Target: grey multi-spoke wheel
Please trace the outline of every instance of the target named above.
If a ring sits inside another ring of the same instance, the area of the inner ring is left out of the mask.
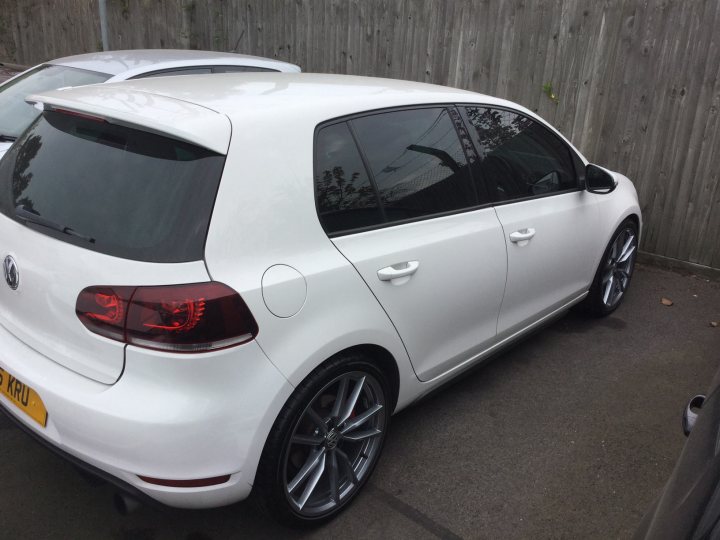
[[[370,475],[381,453],[390,413],[388,384],[384,373],[367,359],[357,354],[335,359],[317,369],[296,390],[279,416],[266,444],[256,480],[256,487],[264,501],[258,501],[285,522],[308,523],[323,521],[333,516],[351,501]]]
[[[601,282],[602,296],[603,303],[609,308],[616,306],[620,301],[628,286],[633,269],[637,246],[637,235],[633,227],[628,225],[615,236],[606,259]]]
[[[355,491],[379,452],[384,425],[385,401],[379,382],[370,374],[358,371],[340,375],[320,390],[304,411],[291,436],[284,466],[286,492],[289,500],[299,514],[311,516],[326,513]]]
[[[615,232],[603,255],[592,286],[584,304],[589,313],[602,316],[613,312],[620,304],[628,288],[633,272],[638,246],[638,231],[636,223],[632,220],[626,220]]]

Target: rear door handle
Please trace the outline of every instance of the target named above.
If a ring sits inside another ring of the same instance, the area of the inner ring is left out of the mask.
[[[509,235],[510,241],[516,243],[520,245],[524,245],[531,239],[535,236],[536,232],[535,228],[526,228],[514,232]]]
[[[396,279],[410,276],[418,270],[419,266],[419,261],[409,261],[392,265],[381,269],[377,271],[378,278],[382,281],[389,281]]]

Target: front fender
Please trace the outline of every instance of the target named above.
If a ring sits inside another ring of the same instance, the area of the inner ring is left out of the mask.
[[[602,256],[614,233],[625,220],[633,216],[637,219],[639,240],[642,233],[642,216],[635,186],[627,177],[617,172],[609,171],[615,178],[618,186],[609,194],[591,194],[596,198],[600,217],[599,224],[599,233],[603,241],[599,243],[599,248],[596,254],[594,269],[599,266]]]

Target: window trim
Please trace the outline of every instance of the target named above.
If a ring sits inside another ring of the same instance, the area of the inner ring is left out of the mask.
[[[584,175],[580,176],[578,169],[578,164],[583,162],[570,145],[543,121],[543,122],[511,107],[490,105],[477,103],[459,103],[457,106],[469,132],[473,144],[478,155],[480,155],[480,146],[477,136],[476,131],[470,122],[465,109],[468,107],[485,108],[509,112],[520,116],[539,125],[559,142],[568,151],[574,174],[576,186],[574,187],[543,194],[534,195],[506,200],[497,200],[490,202],[494,206],[499,206],[560,195],[585,190],[581,185],[581,181],[584,180]],[[482,178],[483,183],[490,199],[494,199],[490,193],[487,181],[481,171],[478,171]]]
[[[216,65],[210,65],[211,70],[212,74],[235,73],[279,73],[280,71],[276,69],[259,66],[255,66],[246,64],[218,64]],[[226,72],[218,72],[215,70],[219,68],[253,68],[249,71],[244,71],[238,70]]]
[[[171,68],[164,68],[152,71],[148,71],[131,77],[126,80],[133,80],[147,78],[151,76],[160,76],[167,73],[180,75],[182,75],[176,72],[200,69],[209,69],[211,72],[204,75],[230,73],[243,73],[242,71],[232,72],[215,72],[216,68],[252,68],[257,70],[256,72],[277,72],[279,71],[269,68],[265,68],[260,66],[240,65],[242,64],[233,65],[217,64],[219,65],[210,64],[192,66],[187,65]]]
[[[473,191],[478,202],[481,200],[480,191],[482,191],[483,198],[490,203],[493,202],[484,180],[478,168],[479,159],[479,154],[472,138],[472,134],[470,133],[459,109],[457,106],[447,108],[452,123],[455,129],[456,134],[461,143],[462,150],[467,162]],[[472,157],[462,143],[463,138],[460,132],[460,128],[459,123],[468,136],[472,150]]]
[[[344,123],[354,143],[371,186],[374,192],[380,214],[382,218],[382,223],[388,223],[388,219],[386,213],[385,206],[382,201],[379,187],[376,182],[375,175],[371,168],[367,157],[358,137],[352,121],[349,120]]]
[[[38,68],[53,67],[61,67],[92,74],[106,76],[106,81],[115,76],[113,74],[84,68],[80,68],[75,66],[58,63],[47,62],[34,67],[30,69],[34,72],[40,71]]]
[[[391,227],[485,209],[493,206],[492,201],[459,209],[425,215],[418,217],[401,220],[388,221],[373,174],[368,165],[364,151],[352,128],[351,121],[360,118],[401,111],[433,108],[446,110],[468,164],[471,183],[475,181],[472,164],[468,158],[452,117],[448,110],[452,108],[458,109],[458,104],[444,102],[442,103],[413,104],[362,111],[327,120],[316,125],[313,137],[313,195],[318,222],[327,236],[333,238]],[[346,123],[360,156],[371,184],[375,190],[381,212],[385,221],[380,224],[328,232],[321,221],[317,197],[315,191],[315,181],[318,163],[318,134],[323,128],[342,123]],[[474,150],[479,158],[476,145],[469,130],[468,130]],[[484,179],[480,178],[483,183],[483,188],[490,199]],[[462,112],[458,111],[467,131],[467,124],[462,116]],[[479,194],[473,187],[477,202]]]

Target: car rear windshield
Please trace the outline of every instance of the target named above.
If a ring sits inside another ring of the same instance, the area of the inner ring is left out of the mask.
[[[88,249],[114,256],[147,262],[184,262],[202,259],[207,231],[224,164],[224,156],[181,141],[95,119],[53,111],[43,113],[0,162],[0,212],[40,232]]]
[[[70,86],[78,86],[105,82],[110,76],[109,74],[101,73],[57,65],[41,65],[21,75],[0,87],[0,135],[9,138],[17,138],[35,119],[39,113],[37,109],[25,102],[25,98],[29,95]]]

